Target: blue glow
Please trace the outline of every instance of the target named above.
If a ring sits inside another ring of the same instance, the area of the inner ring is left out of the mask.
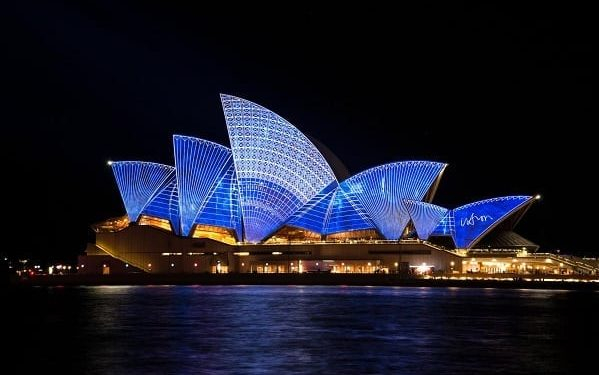
[[[411,218],[420,239],[427,239],[431,236],[450,236],[458,248],[471,248],[486,234],[515,212],[522,212],[533,199],[527,195],[496,198],[473,203],[450,210],[423,201],[430,201],[446,164],[427,161],[411,161],[391,163],[366,170],[339,183],[324,157],[311,141],[290,123],[270,110],[247,100],[228,95],[220,95],[232,149],[206,140],[178,135],[173,136],[175,167],[150,162],[126,161],[110,163],[130,222],[136,222],[141,214],[169,220],[176,234],[188,236],[197,224],[233,229],[238,241],[257,242],[265,240],[284,225],[305,229],[324,235],[374,229],[386,239],[399,240]]]
[[[241,213],[239,204],[237,182],[235,176],[234,165],[231,163],[228,171],[222,177],[212,191],[211,196],[207,199],[206,203],[195,220],[195,224],[202,224],[229,228],[234,230],[239,241],[242,237]]]
[[[130,221],[135,222],[144,208],[148,203],[164,186],[174,172],[174,167],[155,163],[136,161],[121,161],[111,163],[112,170],[114,175]]]
[[[459,207],[453,210],[456,229],[454,239],[455,243],[458,248],[469,248],[475,244],[480,238],[495,226],[528,203],[532,202],[533,197],[529,196],[507,196],[505,197],[493,198],[472,203]]]
[[[190,233],[196,218],[206,204],[208,197],[230,168],[232,164],[231,152],[227,147],[208,141],[196,138],[177,135],[173,137],[180,210],[181,224],[181,233],[186,236]]]
[[[325,234],[325,225],[329,213],[332,200],[339,184],[335,181],[328,186],[315,196],[293,215],[287,223],[289,225],[309,230],[321,234]]]
[[[387,239],[398,239],[409,221],[410,216],[403,202],[404,199],[421,201],[447,165],[443,163],[424,161],[408,161],[387,164],[369,169],[347,179],[342,185],[347,187],[346,192],[351,192],[360,202],[383,236]]]
[[[429,236],[449,236],[453,239],[455,235],[455,222],[453,212],[453,210],[448,210],[447,212],[440,221],[437,227],[431,232]]]
[[[407,200],[405,200],[404,203],[416,229],[419,239],[427,240],[432,232],[438,225],[441,220],[447,214],[448,209],[430,203]]]
[[[366,213],[364,209],[351,193],[346,193],[342,183],[336,190],[329,209],[329,214],[325,223],[325,234],[331,234],[359,230],[376,229],[375,225]]]
[[[298,209],[332,182],[336,180],[333,172],[319,151],[298,129],[274,112],[247,100],[228,95],[220,95],[230,140],[239,187],[245,237],[249,242],[258,242],[266,238],[284,224]]]
[[[143,211],[142,214],[169,220],[175,234],[180,234],[180,230],[179,201],[176,180],[176,174],[172,172],[166,185],[150,202]]]

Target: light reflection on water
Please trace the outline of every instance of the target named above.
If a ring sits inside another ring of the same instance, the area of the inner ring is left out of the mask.
[[[37,339],[21,343],[27,358],[37,357],[35,364],[50,368],[56,367],[79,373],[187,373],[234,374],[261,373],[286,374],[322,373],[369,373],[442,374],[472,372],[481,373],[539,374],[568,373],[595,362],[583,355],[586,337],[597,341],[599,326],[595,321],[599,299],[599,293],[570,291],[446,288],[278,286],[141,286],[131,287],[33,288],[8,293],[14,307],[12,319],[20,325],[24,334]]]

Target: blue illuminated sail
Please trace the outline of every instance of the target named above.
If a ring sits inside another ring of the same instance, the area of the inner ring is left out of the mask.
[[[333,198],[338,187],[336,180],[316,195],[292,216],[287,223],[288,225],[309,230],[321,234],[325,234],[325,225],[330,209],[332,198]]]
[[[529,196],[507,196],[505,197],[493,198],[472,203],[459,207],[453,210],[455,222],[455,232],[454,239],[455,243],[458,248],[469,248],[475,244],[480,238],[498,224],[517,211],[533,201],[533,197]]]
[[[329,213],[325,222],[325,234],[332,234],[359,230],[376,229],[376,227],[364,209],[354,196],[350,192],[346,192],[347,187],[344,182],[336,190],[329,209]]]
[[[179,203],[176,179],[176,174],[172,173],[164,188],[151,200],[142,212],[142,214],[168,220],[170,221],[174,234],[180,234],[180,226]]]
[[[369,169],[347,179],[345,183],[349,190],[358,200],[362,205],[379,230],[386,239],[399,239],[410,218],[407,209],[403,203],[403,199],[415,200],[419,201],[423,199],[446,166],[442,163],[425,161],[408,161],[387,164]]]
[[[171,178],[174,171],[174,167],[155,163],[138,161],[120,161],[111,163],[112,170],[130,221],[135,222],[144,208],[154,196],[162,189],[169,178]]]
[[[196,218],[206,203],[208,197],[229,170],[232,164],[231,150],[221,145],[208,141],[196,138],[177,135],[173,136],[176,172],[178,188],[182,235],[189,235]]]
[[[290,123],[270,110],[247,100],[228,95],[220,95],[230,140],[239,188],[245,239],[251,242],[258,242],[263,240],[279,228],[301,207],[327,186],[336,180],[332,170],[322,155],[309,139]]]
[[[430,203],[408,200],[403,200],[412,221],[416,229],[419,239],[427,240],[432,232],[438,225],[441,220],[447,213],[448,209]]]

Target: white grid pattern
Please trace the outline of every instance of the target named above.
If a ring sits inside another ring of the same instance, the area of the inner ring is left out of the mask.
[[[181,226],[182,235],[188,236],[197,216],[202,209],[209,195],[228,169],[231,163],[231,151],[227,148],[213,142],[186,136],[174,135],[173,137],[179,199]]]
[[[294,212],[332,182],[336,180],[333,172],[325,159],[313,144],[294,126],[273,112],[252,102],[229,95],[221,95],[222,103],[231,145],[240,191],[246,239],[252,242],[260,241],[280,227]]]
[[[410,200],[404,200],[404,203],[411,218],[416,228],[419,239],[427,240],[430,235],[437,226],[441,220],[447,213],[448,209],[430,203]]]
[[[424,161],[406,161],[382,165],[369,169],[347,179],[343,185],[349,187],[350,191],[360,202],[385,238],[394,240],[400,237],[409,220],[409,215],[402,199],[422,200],[436,179],[447,165],[443,163]]]
[[[174,171],[174,167],[156,163],[137,161],[120,161],[111,163],[112,170],[130,221],[132,222],[136,221],[146,205],[147,205],[158,191],[162,190],[164,184],[169,178]]]

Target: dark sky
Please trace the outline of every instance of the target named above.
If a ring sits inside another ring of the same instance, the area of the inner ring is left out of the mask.
[[[44,1],[18,0],[2,5],[3,88],[7,109],[3,114],[3,137],[5,216],[3,231],[21,239],[20,245],[4,249],[13,254],[29,253],[53,259],[81,253],[90,234],[89,224],[125,213],[106,160],[145,160],[173,164],[171,134],[196,136],[229,145],[218,93],[226,93],[246,98],[277,112],[301,130],[321,140],[355,173],[376,165],[399,160],[435,160],[449,163],[434,203],[451,208],[480,199],[513,194],[542,194],[543,199],[532,207],[516,230],[548,251],[560,249],[565,253],[599,254],[588,235],[595,226],[590,210],[594,205],[591,160],[596,149],[596,139],[586,132],[597,125],[596,104],[590,97],[596,89],[592,11],[569,4],[531,6],[400,4],[394,9],[372,6],[323,8],[305,3],[269,8],[227,3],[218,7],[169,1]]]

